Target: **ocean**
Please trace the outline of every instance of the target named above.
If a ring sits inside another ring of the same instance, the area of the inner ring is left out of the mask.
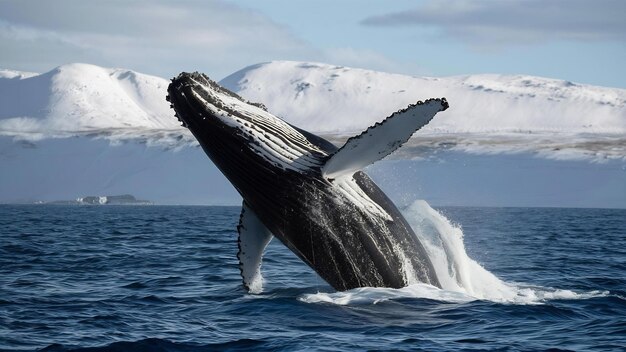
[[[240,211],[239,207],[179,206],[110,206],[0,205],[0,351],[219,351],[223,350],[286,351],[309,350],[332,351],[355,350],[445,351],[626,350],[626,210],[602,209],[444,207],[435,209],[419,200],[402,211],[425,244],[445,290],[418,283],[402,289],[364,288],[337,293],[276,239],[271,242],[263,259],[264,292],[255,295],[247,294],[241,284],[237,259],[236,227]]]

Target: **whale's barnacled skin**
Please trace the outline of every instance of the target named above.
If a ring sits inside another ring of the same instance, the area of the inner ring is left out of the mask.
[[[417,281],[440,286],[426,251],[396,207],[365,173],[355,170],[361,165],[360,156],[366,164],[393,152],[417,129],[429,121],[436,112],[447,109],[446,99],[432,99],[398,112],[380,124],[372,127],[339,149],[324,139],[290,125],[267,112],[262,105],[249,103],[235,94],[221,87],[204,75],[196,73],[181,73],[168,87],[168,98],[179,119],[195,136],[206,153],[244,198],[244,209],[239,229],[240,235],[239,257],[245,286],[252,290],[260,281],[260,256],[271,235],[275,236],[338,291],[367,286],[399,288]],[[399,131],[414,123],[411,131]],[[367,145],[371,142],[376,150],[368,150]],[[342,164],[351,164],[343,171]],[[425,121],[413,122],[417,117]],[[325,175],[326,164],[330,171]]]

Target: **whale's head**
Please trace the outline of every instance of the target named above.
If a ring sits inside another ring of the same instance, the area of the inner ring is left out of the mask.
[[[296,128],[268,112],[262,104],[251,103],[234,93],[222,87],[202,73],[181,73],[178,77],[174,78],[168,88],[168,99],[178,118],[194,135],[206,153],[239,190],[238,179],[250,177],[263,177],[264,172],[276,173],[281,171],[306,173],[318,172],[327,157],[328,149],[315,142],[317,137]],[[256,175],[248,175],[254,171]]]

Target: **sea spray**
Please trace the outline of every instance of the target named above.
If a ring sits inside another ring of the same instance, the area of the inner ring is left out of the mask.
[[[480,299],[511,300],[516,296],[516,289],[499,279],[494,275],[468,256],[463,240],[463,233],[461,227],[453,224],[443,215],[434,209],[426,202],[422,200],[417,200],[403,210],[403,214],[420,240],[425,246],[443,289],[467,294]]]
[[[503,303],[522,304],[540,304],[548,300],[561,299],[585,299],[608,296],[610,292],[596,290],[579,293],[565,289],[557,289],[503,281],[468,256],[465,248],[462,227],[454,224],[442,214],[430,206],[426,201],[417,200],[401,211],[419,239],[424,245],[441,284],[442,289],[423,283],[413,283],[401,289],[366,287],[340,292],[328,293],[322,292],[301,295],[298,300],[308,303],[329,303],[341,305],[368,304],[375,304],[389,300],[407,298],[422,298],[455,303],[471,302],[477,299]]]

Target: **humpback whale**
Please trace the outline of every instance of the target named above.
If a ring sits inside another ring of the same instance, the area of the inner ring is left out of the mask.
[[[167,98],[183,126],[190,130],[208,156],[242,196],[243,202],[238,228],[238,260],[244,287],[251,292],[262,291],[261,261],[264,249],[273,237],[277,238],[337,291],[361,287],[385,287],[398,288],[419,282],[441,287],[424,246],[394,204],[361,169],[395,151],[438,112],[449,108],[445,98],[420,101],[396,112],[352,138],[339,148],[323,138],[292,125],[268,112],[263,104],[249,102],[219,85],[204,74],[183,72],[170,82]]]

